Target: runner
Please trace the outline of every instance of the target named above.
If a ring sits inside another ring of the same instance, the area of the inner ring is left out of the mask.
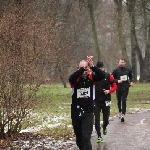
[[[129,90],[130,85],[131,86],[134,86],[134,81],[133,74],[131,69],[126,67],[125,66],[126,63],[124,59],[119,59],[118,61],[118,65],[119,65],[112,73],[115,79],[115,83],[116,82],[118,87],[116,93],[118,109],[119,109],[119,113],[118,115],[120,120],[121,118],[121,122],[124,122],[125,121],[124,116],[125,118],[126,108],[126,103]]]
[[[97,143],[99,143],[103,141],[103,139],[101,135],[100,118],[100,113],[102,110],[103,116],[103,124],[102,126],[103,130],[103,134],[106,135],[107,133],[107,126],[109,123],[110,110],[111,98],[111,93],[115,92],[117,88],[116,82],[115,84],[114,82],[114,78],[112,74],[105,72],[105,77],[102,81],[98,82],[96,82],[96,92],[95,96],[96,96],[95,102],[96,100],[96,105],[94,110],[95,120],[95,128],[97,132],[98,138]],[[104,65],[103,62],[98,61],[96,65],[101,71],[105,71]]]
[[[72,91],[72,95],[71,114],[72,123],[74,130],[74,132],[76,136],[76,143],[80,150],[92,150],[91,137],[91,136],[93,129],[93,101],[95,98],[95,84],[94,82],[102,80],[105,77],[104,72],[97,68],[98,67],[93,66],[92,56],[88,56],[90,57],[87,57],[87,61],[84,60],[80,61],[78,70],[73,73],[69,78],[69,81],[71,85]],[[88,70],[91,68],[94,73],[95,71],[95,74],[88,73]]]

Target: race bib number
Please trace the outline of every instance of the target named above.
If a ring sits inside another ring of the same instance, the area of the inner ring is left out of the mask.
[[[106,106],[110,106],[111,105],[111,101],[105,101],[106,105]]]
[[[120,79],[123,81],[127,81],[127,75],[122,75],[124,76],[120,76]]]
[[[90,97],[90,86],[89,88],[85,88],[77,89],[77,98],[86,98]]]

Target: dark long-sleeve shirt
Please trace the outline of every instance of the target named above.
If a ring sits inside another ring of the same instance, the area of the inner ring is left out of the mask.
[[[118,68],[114,69],[112,73],[114,77],[116,84],[117,82],[118,88],[121,87],[126,88],[130,86],[130,82],[134,82],[134,77],[133,76],[132,69],[125,67],[116,67]],[[118,83],[118,80],[122,80],[123,82],[122,83]]]

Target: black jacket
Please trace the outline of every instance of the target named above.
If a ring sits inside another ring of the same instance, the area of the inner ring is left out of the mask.
[[[95,93],[96,101],[103,102],[107,101],[111,101],[111,93],[114,93],[112,92],[116,91],[117,87],[116,83],[114,83],[114,78],[112,74],[106,73],[105,72],[105,77],[102,81],[98,82],[96,82],[96,86],[95,90],[96,88]],[[110,93],[106,94],[104,93],[104,89],[107,90],[111,91],[110,92]]]
[[[99,69],[96,67],[91,67],[92,71],[96,73],[95,74],[91,73],[89,73],[86,79],[82,78],[81,75],[83,74],[84,70],[84,68],[81,68],[75,72],[71,75],[70,74],[69,80],[72,90],[72,111],[78,111],[78,108],[82,108],[84,111],[85,112],[92,112],[93,110],[93,101],[95,98],[95,82],[97,81],[101,81],[105,76],[104,72]]]
[[[105,77],[102,81],[98,82],[96,82],[95,93],[96,102],[97,101],[106,101],[104,100],[110,101],[111,100],[111,96],[110,93],[106,95],[105,94],[103,91],[103,89],[105,89],[109,90],[110,89],[110,85],[109,74],[107,73],[105,73]]]
[[[134,79],[133,74],[131,69],[126,67],[116,67],[118,68],[114,69],[112,73],[114,77],[116,84],[117,82],[118,88],[128,88],[130,86],[130,82],[134,82]],[[122,80],[120,79],[125,80],[121,83],[118,83],[118,80]]]

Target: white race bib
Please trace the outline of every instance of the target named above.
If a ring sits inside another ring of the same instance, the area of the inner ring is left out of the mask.
[[[83,88],[77,89],[77,98],[86,98],[90,97],[90,87],[88,88]]]
[[[122,75],[124,76],[120,76],[120,80],[125,81],[127,81],[127,75]]]
[[[110,106],[111,105],[111,101],[105,101],[106,105],[106,106]]]

